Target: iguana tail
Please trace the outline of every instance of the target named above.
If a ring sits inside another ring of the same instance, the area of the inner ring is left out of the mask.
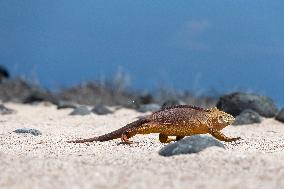
[[[122,134],[131,129],[131,130],[139,127],[145,123],[148,123],[149,121],[150,120],[146,118],[142,118],[127,125],[119,129],[109,133],[99,136],[86,139],[82,139],[70,141],[67,142],[70,143],[83,143],[88,142],[99,141],[104,142],[102,141],[107,141],[119,138],[123,135]]]

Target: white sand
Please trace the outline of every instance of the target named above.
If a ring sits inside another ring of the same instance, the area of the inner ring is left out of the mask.
[[[0,116],[0,188],[19,188],[23,189],[38,188],[142,188],[214,188],[218,189],[227,188],[239,189],[252,188],[273,188],[277,189],[284,188],[284,125],[272,119],[266,119],[260,124],[241,126],[231,126],[224,129],[224,133],[230,136],[241,136],[244,140],[237,144],[226,144],[226,150],[214,147],[207,149],[197,154],[166,157],[159,156],[158,151],[165,145],[158,142],[156,134],[134,136],[133,140],[140,143],[131,145],[121,145],[119,140],[104,142],[97,142],[86,144],[70,144],[65,142],[66,140],[89,137],[117,129],[134,120],[138,116],[145,115],[131,110],[123,109],[117,110],[115,114],[103,116],[94,115],[80,116],[68,116],[72,109],[57,110],[55,106],[49,106],[39,105],[35,106],[14,104],[9,103],[5,106],[16,110],[17,114]],[[11,131],[22,127],[39,129],[44,135],[39,136],[33,136],[29,134],[16,134]]]

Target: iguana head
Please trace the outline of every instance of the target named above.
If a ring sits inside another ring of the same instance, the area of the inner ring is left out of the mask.
[[[235,120],[235,118],[231,115],[223,111],[221,111],[217,108],[216,107],[212,108],[208,110],[210,113],[212,117],[213,125],[215,129],[220,130],[227,126],[232,124]]]

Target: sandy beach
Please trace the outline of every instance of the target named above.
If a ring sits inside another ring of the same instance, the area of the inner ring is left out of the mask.
[[[225,143],[225,149],[214,147],[209,148],[199,153],[167,157],[159,156],[158,151],[166,145],[159,142],[157,134],[143,135],[136,135],[133,139],[136,143],[129,145],[122,145],[119,139],[106,142],[97,142],[82,144],[65,143],[67,140],[90,137],[108,132],[121,127],[130,122],[136,120],[138,116],[142,116],[147,114],[124,108],[116,110],[113,114],[103,115],[70,116],[71,109],[56,110],[56,106],[43,104],[35,105],[26,105],[10,103],[4,105],[17,111],[15,114],[0,116],[0,157],[1,161],[0,168],[0,188],[19,188],[23,189],[38,188],[104,188],[108,189],[113,188],[119,189],[130,188],[198,188],[202,189],[213,188],[223,189],[267,188],[284,189],[284,124],[272,119],[265,119],[259,124],[226,127],[223,131],[227,136],[239,136],[244,139],[237,143]],[[35,136],[28,134],[17,134],[12,131],[20,128],[31,128],[40,130],[43,135]]]

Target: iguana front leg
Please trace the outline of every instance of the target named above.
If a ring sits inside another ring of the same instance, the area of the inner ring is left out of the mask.
[[[237,141],[237,140],[241,139],[240,137],[232,138],[228,137],[218,130],[214,129],[213,124],[211,120],[207,120],[208,129],[209,133],[210,134],[217,139],[222,141],[229,142]]]
[[[209,132],[211,135],[219,140],[227,142],[231,142],[236,141],[242,138],[239,137],[233,138],[228,137],[221,132],[213,129],[210,129]]]

